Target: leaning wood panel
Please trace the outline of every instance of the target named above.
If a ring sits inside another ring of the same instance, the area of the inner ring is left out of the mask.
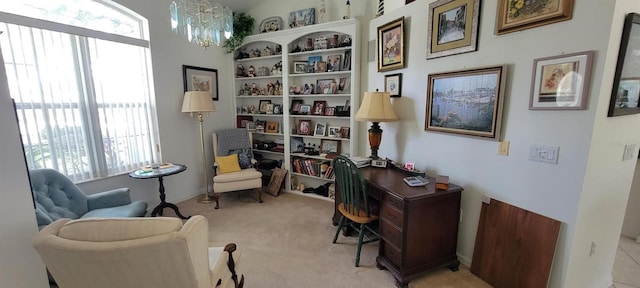
[[[492,199],[489,204],[483,203],[478,228],[471,268],[471,272],[496,288],[510,288],[514,287],[527,288],[547,287],[548,280],[560,227],[559,221]]]

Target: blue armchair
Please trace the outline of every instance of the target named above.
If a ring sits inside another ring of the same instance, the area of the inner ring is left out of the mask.
[[[73,219],[93,217],[105,218],[110,217],[137,217],[146,215],[147,203],[142,201],[131,202],[128,188],[121,188],[89,195],[85,195],[69,178],[57,171],[52,169],[37,169],[29,171],[31,186],[36,208],[36,218],[39,229],[61,218],[68,218]]]

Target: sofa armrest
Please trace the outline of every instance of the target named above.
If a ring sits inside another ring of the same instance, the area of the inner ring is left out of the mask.
[[[113,207],[127,205],[131,203],[130,194],[129,188],[121,188],[93,194],[87,195],[88,207],[89,211],[90,210]]]

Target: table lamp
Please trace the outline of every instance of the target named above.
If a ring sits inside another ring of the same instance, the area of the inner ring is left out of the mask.
[[[200,130],[202,162],[202,168],[204,175],[205,194],[202,198],[198,199],[198,202],[203,203],[209,203],[213,200],[209,197],[208,190],[208,183],[204,141],[203,128],[203,124],[204,120],[203,115],[204,111],[208,117],[208,112],[212,112],[216,111],[212,98],[209,92],[205,91],[189,91],[185,93],[182,108],[182,112],[189,113],[193,119],[194,113],[197,113],[197,117],[199,122]]]
[[[372,125],[368,132],[369,141],[371,149],[371,154],[370,158],[375,159],[379,159],[378,154],[377,153],[381,142],[381,138],[383,130],[380,129],[379,122],[392,122],[398,120],[390,100],[390,94],[387,92],[377,92],[365,92],[361,105],[355,116],[357,121],[371,121]]]

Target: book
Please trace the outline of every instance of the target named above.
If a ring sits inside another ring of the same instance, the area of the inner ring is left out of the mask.
[[[349,159],[356,164],[357,167],[360,168],[368,166],[371,164],[371,159],[366,157],[358,156],[353,156],[355,157],[350,157]]]

